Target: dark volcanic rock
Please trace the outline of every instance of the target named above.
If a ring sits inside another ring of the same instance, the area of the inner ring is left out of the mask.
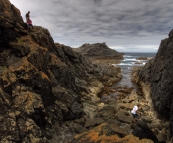
[[[161,41],[161,43],[157,53],[154,59],[148,61],[146,65],[140,69],[135,73],[134,72],[135,78],[132,79],[138,83],[143,83],[150,85],[150,95],[152,99],[154,106],[155,109],[159,114],[160,115],[168,120],[172,117],[173,117],[173,83],[173,68],[172,64],[173,58],[172,53],[173,55],[173,30],[171,30],[170,34],[169,32],[169,37]],[[172,122],[170,124],[172,127]]]
[[[172,54],[173,50],[173,39],[171,36],[171,35],[173,32],[173,30],[172,30],[169,35],[170,35],[169,38],[167,38],[161,42],[159,49],[155,57],[156,58],[149,61],[148,61],[146,65],[138,71],[139,82],[140,80],[147,83],[147,82],[151,84],[151,96],[156,110],[163,116],[167,118],[169,118],[173,113],[173,109],[171,109],[171,107],[173,104],[172,100],[173,88],[173,83],[172,85],[173,80],[172,65],[173,58],[171,54]]]
[[[9,0],[2,0],[0,3],[0,60],[0,127],[0,142],[46,142],[50,141],[53,142],[60,141],[65,142],[66,134],[69,137],[77,133],[85,130],[84,125],[85,120],[81,126],[80,122],[71,125],[71,119],[76,121],[84,116],[83,104],[86,100],[90,101],[93,97],[97,97],[97,94],[101,92],[105,84],[111,84],[121,78],[120,70],[115,70],[115,68],[104,65],[94,64],[84,56],[74,52],[71,47],[59,44],[55,44],[48,30],[41,27],[34,26],[34,32],[27,33],[25,29],[25,24],[20,15],[20,11],[10,4]]]
[[[16,41],[18,36],[19,38],[22,35],[26,35],[27,33],[27,31],[25,29],[26,26],[22,19],[22,17],[20,15],[20,11],[13,5],[7,0],[1,0],[0,5],[0,37],[0,50],[1,52],[4,47],[8,48],[9,46],[10,48],[10,44],[8,44],[12,41]]]

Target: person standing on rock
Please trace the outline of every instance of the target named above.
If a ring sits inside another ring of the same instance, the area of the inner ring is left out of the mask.
[[[138,106],[135,105],[132,110],[131,112],[133,117],[133,121],[131,122],[136,122],[139,117],[137,113],[138,108],[139,104]]]
[[[28,23],[28,21],[30,18],[30,12],[29,10],[27,14],[26,12],[26,23]]]
[[[29,10],[27,14],[26,12],[26,16],[27,28],[29,32],[31,26],[32,28],[33,31],[34,29],[34,28],[32,24],[32,22],[30,18],[30,14],[29,16],[30,12]]]

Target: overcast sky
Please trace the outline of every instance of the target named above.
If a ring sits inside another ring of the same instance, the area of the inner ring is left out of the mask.
[[[13,4],[19,9],[25,22],[25,14],[29,11],[31,12],[30,15],[33,25],[41,26],[49,30],[55,42],[67,45],[75,48],[87,43],[93,44],[98,42],[100,43],[105,42],[109,47],[121,52],[157,52],[160,44],[161,40],[167,38],[169,33],[173,28],[173,0],[26,0],[10,0],[12,4]]]

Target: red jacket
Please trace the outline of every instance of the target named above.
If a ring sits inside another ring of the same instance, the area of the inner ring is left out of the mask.
[[[32,24],[32,22],[29,18],[27,22],[28,24]]]

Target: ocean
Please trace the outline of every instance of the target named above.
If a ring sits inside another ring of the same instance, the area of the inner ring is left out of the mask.
[[[114,66],[118,66],[121,67],[121,73],[123,77],[122,78],[119,82],[112,86],[115,87],[119,87],[119,86],[123,87],[127,86],[125,87],[132,87],[136,88],[136,85],[135,84],[131,82],[131,69],[135,66],[144,66],[146,64],[147,60],[137,60],[137,58],[142,57],[148,58],[146,59],[152,58],[157,54],[155,53],[124,53],[124,60],[121,61],[120,64],[114,64]]]

